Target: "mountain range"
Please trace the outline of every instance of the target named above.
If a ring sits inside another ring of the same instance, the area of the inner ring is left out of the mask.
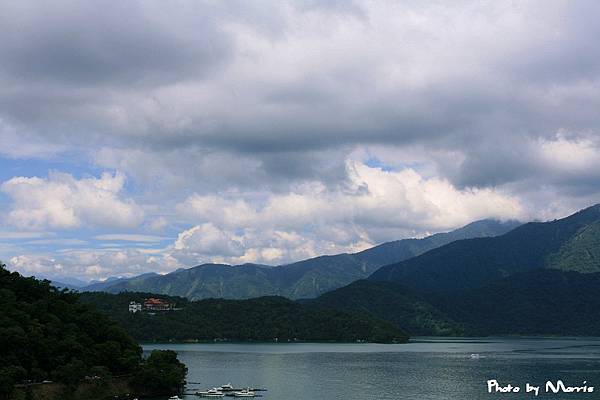
[[[367,279],[359,281],[325,294],[312,301],[313,305],[347,311],[364,312],[402,327],[411,334],[437,335],[538,334],[577,335],[598,335],[600,331],[600,301],[597,295],[600,291],[600,205],[596,205],[562,219],[541,223],[527,223],[501,236],[461,240],[445,245],[413,258],[382,267]]]
[[[459,240],[437,248],[413,258],[382,267],[370,276],[369,280],[395,282],[421,292],[438,292],[477,288],[506,277],[531,270],[545,268],[585,273],[600,272],[600,205],[595,205],[562,219],[548,222],[532,222],[522,225],[503,235],[492,237]]]
[[[205,264],[187,269],[181,269],[165,275],[150,273],[130,278],[113,279],[92,284],[78,290],[83,291],[103,291],[111,293],[130,292],[146,292],[185,297],[191,300],[210,298],[243,299],[256,297],[277,295],[293,299],[314,298],[322,294],[368,277],[382,266],[406,260],[424,253],[430,250],[458,240],[477,237],[486,237],[504,234],[521,224],[516,221],[500,221],[488,219],[474,222],[454,231],[436,234],[420,239],[407,239],[390,242],[353,254],[341,254],[317,257],[290,264],[275,267],[257,264],[232,265],[220,264]]]
[[[410,239],[386,243],[358,253],[323,256],[277,267],[252,264],[237,266],[210,264],[175,271],[166,275],[148,274],[128,279],[118,279],[93,285],[88,290],[147,292],[181,296],[192,300],[211,297],[248,298],[270,295],[284,296],[318,308],[361,314],[390,322],[394,326],[413,335],[470,335],[513,334],[600,335],[600,299],[596,297],[600,289],[600,203],[558,220],[522,224],[489,220],[475,222],[455,231],[434,235],[421,239]]]

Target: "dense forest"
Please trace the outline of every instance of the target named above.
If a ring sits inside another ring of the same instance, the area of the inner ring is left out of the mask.
[[[157,366],[175,371],[170,377],[175,379],[159,381],[157,390],[166,392],[171,386],[177,386],[185,377],[184,367],[172,355],[157,353],[147,360],[143,360],[141,347],[115,322],[89,304],[80,302],[78,294],[51,286],[49,282],[23,277],[15,272],[9,272],[0,262],[0,398],[6,397],[13,391],[16,384],[26,384],[44,381],[53,381],[75,386],[88,375],[106,378],[113,376],[131,375],[140,386],[147,386],[146,378]]]
[[[411,335],[460,336],[469,333],[464,325],[455,321],[433,304],[428,299],[418,295],[410,290],[394,283],[359,280],[345,287],[327,293],[315,299],[308,300],[309,304],[326,308],[341,310],[349,312],[363,312],[380,319],[388,321],[406,331]]]
[[[541,269],[527,272],[509,277],[478,289],[443,295],[430,299],[450,318],[462,322],[472,335],[500,335],[504,334],[521,335],[539,334],[556,335],[595,336],[600,335],[600,273],[585,274],[581,273],[548,269]]]
[[[182,341],[187,340],[210,341],[218,340],[237,341],[319,341],[346,342],[364,341],[377,342],[404,342],[409,339],[405,333],[388,322],[382,321],[361,313],[350,313],[325,309],[308,305],[303,305],[281,297],[263,297],[246,300],[209,299],[197,301],[189,301],[183,298],[158,296],[174,304],[177,310],[152,313],[140,312],[133,314],[128,311],[129,301],[143,302],[146,297],[158,297],[154,294],[134,293],[110,294],[106,293],[82,293],[81,297],[83,301],[93,304],[99,309],[116,320],[136,339],[142,341]]]
[[[549,269],[539,269],[511,276],[480,288],[425,295],[416,293],[396,283],[362,280],[312,300],[313,304],[346,311],[363,312],[388,321],[412,335],[441,335],[464,336],[505,335],[557,335],[596,336],[600,334],[600,299],[597,295],[600,291],[600,273],[582,273]]]

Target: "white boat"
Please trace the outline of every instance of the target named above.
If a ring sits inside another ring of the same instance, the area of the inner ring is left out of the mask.
[[[481,358],[481,355],[477,353],[472,353],[470,356],[471,359],[477,359]]]
[[[195,394],[201,397],[205,397],[220,398],[224,397],[224,393],[219,389],[221,388],[214,388],[204,391],[199,391]]]
[[[230,383],[223,385],[218,388],[221,391],[226,392],[233,391],[235,390],[232,384]]]
[[[174,396],[169,397],[169,400],[184,400],[180,398],[180,397],[176,395]]]
[[[236,392],[234,392],[234,397],[255,397],[255,392],[250,390],[250,388],[249,388]]]

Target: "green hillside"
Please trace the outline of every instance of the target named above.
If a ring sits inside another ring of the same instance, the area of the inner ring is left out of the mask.
[[[0,398],[6,398],[15,389],[15,384],[37,382],[49,380],[69,385],[71,393],[75,391],[80,381],[86,376],[100,376],[104,379],[114,376],[128,374],[140,385],[145,387],[147,383],[141,374],[152,368],[152,361],[143,361],[141,357],[142,351],[138,345],[119,325],[91,306],[80,302],[78,294],[53,287],[49,282],[23,277],[16,272],[10,273],[0,262]],[[176,377],[176,383],[157,381],[156,393],[169,392],[170,387],[179,385],[185,374]],[[168,365],[159,362],[161,368],[185,368],[175,360]],[[164,356],[156,355],[156,360]]]
[[[321,309],[307,305],[302,305],[281,297],[263,297],[247,300],[208,299],[197,301],[189,301],[183,298],[160,296],[177,305],[178,310],[153,313],[140,312],[133,314],[128,312],[129,301],[142,301],[154,294],[132,293],[110,294],[109,293],[82,293],[82,300],[95,305],[107,315],[116,320],[136,339],[142,341],[212,341],[216,340],[237,341],[283,341],[314,341],[353,342],[361,340],[376,342],[405,342],[409,337],[402,331],[388,323],[363,314],[350,314],[346,312]]]
[[[491,335],[512,334],[527,335],[531,334],[597,336],[600,332],[600,273],[591,273],[585,274],[545,269],[541,269],[515,275],[474,290],[465,291],[461,293],[447,294],[433,300],[447,315],[465,324],[472,334]]]
[[[583,228],[562,246],[561,246],[557,252],[550,254],[547,260],[549,269],[550,268],[566,271],[575,271],[585,273],[591,273],[600,271],[600,221],[591,224]]]
[[[448,293],[419,296],[396,284],[385,282],[360,281],[323,295],[312,301],[316,305],[347,311],[362,312],[387,321],[413,335],[483,336],[488,335],[565,335],[596,336],[600,334],[600,273],[585,274],[547,269],[539,269],[511,276],[476,289],[470,289]]]
[[[421,292],[442,292],[477,288],[511,275],[541,268],[551,268],[565,270],[579,270],[583,272],[600,272],[600,258],[596,257],[598,253],[598,223],[600,219],[600,205],[596,205],[563,219],[544,223],[538,222],[525,224],[503,235],[496,237],[461,240],[443,246],[408,260],[383,267],[370,276],[368,280],[395,282]]]
[[[326,292],[346,285],[354,281],[366,278],[383,265],[404,260],[455,240],[471,237],[490,236],[501,234],[513,229],[519,223],[514,221],[503,222],[492,220],[485,220],[475,222],[452,232],[436,234],[422,239],[410,239],[391,242],[354,254],[341,254],[329,256],[322,256],[276,267],[252,264],[237,266],[218,264],[206,264],[188,269],[182,269],[166,275],[147,274],[134,278],[95,284],[81,290],[88,291],[104,291],[112,293],[127,291],[136,291],[186,297],[192,300],[212,298],[244,299],[262,296],[283,296],[291,299],[314,298]]]
[[[318,306],[352,312],[363,312],[380,319],[389,321],[396,326],[405,330],[411,335],[462,335],[467,333],[461,324],[454,321],[443,312],[423,298],[398,285],[385,282],[373,282],[365,280],[361,280],[339,289],[322,295],[310,303]]]

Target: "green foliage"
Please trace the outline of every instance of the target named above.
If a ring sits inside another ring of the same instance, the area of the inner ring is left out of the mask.
[[[551,268],[566,271],[573,271],[585,273],[589,273],[600,272],[600,221],[583,228],[557,251],[548,257],[548,266]]]
[[[66,290],[58,290],[45,281],[22,277],[17,273],[7,271],[2,264],[0,271],[0,395],[5,395],[11,391],[14,384],[25,380],[36,381],[50,379],[70,384],[76,383],[96,367],[103,367],[112,374],[124,374],[133,372],[137,367],[141,359],[141,348],[114,322],[89,305],[80,302],[77,294]]]
[[[134,379],[134,383],[139,386],[144,388],[144,390],[157,394],[168,394],[178,390],[183,386],[187,372],[186,366],[177,360],[177,355],[174,351],[166,350],[154,350],[146,360],[142,364],[136,373]]]
[[[431,304],[425,299],[400,286],[385,282],[373,282],[362,279],[347,286],[325,294],[311,302],[312,304],[328,308],[352,312],[362,312],[377,318],[388,321],[412,335],[434,335],[438,336],[451,335],[465,335],[465,328]]]
[[[557,335],[596,336],[600,334],[600,278],[600,273],[585,274],[547,269],[539,269],[514,275],[477,289],[469,289],[447,293],[423,295],[417,296],[403,287],[393,283],[361,281],[321,296],[313,302],[324,306],[344,310],[363,311],[371,315],[388,321],[414,335],[466,335],[470,336],[493,335]]]
[[[119,322],[135,338],[142,341],[181,341],[188,340],[211,341],[216,340],[243,341],[272,341],[276,338],[280,341],[332,341],[353,342],[359,340],[386,342],[407,341],[407,335],[390,324],[366,315],[329,310],[307,305],[303,305],[281,297],[264,297],[247,300],[234,300],[212,299],[191,302],[183,298],[160,296],[174,302],[180,310],[165,312],[158,312],[153,315],[143,312],[134,314],[128,313],[128,303],[133,300],[141,302],[144,298],[157,295],[138,293],[123,293],[115,295],[104,293],[83,293],[82,300],[93,304]]]
[[[478,289],[443,295],[432,299],[446,314],[468,326],[471,334],[482,335],[519,334],[597,336],[600,332],[600,273],[585,274],[544,269],[531,271],[506,278]]]

